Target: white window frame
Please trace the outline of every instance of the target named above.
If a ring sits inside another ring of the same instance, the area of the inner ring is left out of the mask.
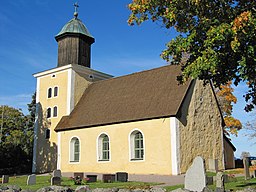
[[[58,116],[58,106],[57,105],[53,107],[52,110],[52,116],[53,118],[57,118]],[[56,116],[54,116],[54,110],[56,107]]]
[[[53,90],[52,90],[52,87],[48,87],[48,89],[47,89],[47,99],[51,99],[53,97]],[[50,93],[50,97],[49,97],[49,93]],[[49,92],[49,91],[51,91]],[[50,89],[51,89],[51,90]]]
[[[111,145],[110,140],[111,142],[109,135],[106,133],[103,133],[99,134],[99,135],[97,139],[97,161],[100,162],[110,162],[111,160],[111,147],[110,147]],[[108,152],[109,158],[107,159],[103,159],[103,140],[106,135],[108,138],[108,149],[109,147]]]
[[[54,86],[53,89],[53,96],[51,96],[55,98],[58,97],[59,93],[59,86]],[[55,97],[55,90],[57,87],[57,95]]]
[[[48,119],[52,117],[52,111],[51,107],[47,107],[46,112],[46,118]],[[50,110],[50,115],[48,117],[48,110]]]
[[[76,163],[80,163],[81,157],[81,141],[79,137],[75,136],[74,136],[70,139],[69,146],[69,163],[73,163],[72,164]],[[79,156],[78,160],[75,160],[75,153],[74,149],[75,151],[75,145],[74,147],[75,143],[75,140],[77,139],[79,143]]]
[[[134,129],[130,132],[129,137],[129,157],[130,161],[134,162],[139,161],[145,161],[145,138],[144,133],[140,130],[138,129]],[[143,158],[135,158],[135,137],[136,133],[137,133],[140,132],[143,138]]]

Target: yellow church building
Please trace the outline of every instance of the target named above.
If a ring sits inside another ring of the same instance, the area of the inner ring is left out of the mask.
[[[114,77],[108,74],[91,69],[90,56],[91,44],[95,42],[93,37],[75,12],[74,18],[65,25],[55,38],[58,43],[58,63],[56,68],[34,74],[37,81],[36,93],[37,113],[35,125],[33,164],[33,172],[38,173],[50,172],[55,169],[60,169],[63,175],[73,176],[74,173],[94,174],[100,177],[104,174],[114,174],[118,172],[125,172],[132,176],[154,175],[158,176],[177,175],[185,172],[192,163],[193,159],[197,156],[202,156],[205,160],[206,168],[210,169],[209,160],[216,160],[219,170],[234,168],[234,154],[235,148],[225,136],[223,132],[224,121],[211,83],[204,85],[200,80],[191,80],[183,85],[179,85],[176,79],[181,72],[179,66],[170,65],[119,77]]]

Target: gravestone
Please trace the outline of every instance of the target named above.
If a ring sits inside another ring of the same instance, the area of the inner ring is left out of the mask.
[[[116,181],[123,182],[127,182],[128,180],[128,173],[124,172],[117,172],[116,175]]]
[[[243,160],[244,167],[244,171],[245,179],[246,180],[250,179],[249,164],[249,158],[247,157],[246,156]]]
[[[209,170],[210,172],[214,172],[217,173],[218,169],[218,160],[216,159],[210,159],[208,160],[209,166]]]
[[[256,178],[256,170],[253,170],[253,178]]]
[[[87,182],[89,183],[93,182],[97,182],[97,175],[86,175],[87,180],[88,178]]]
[[[2,184],[7,183],[9,183],[9,175],[3,175],[2,178]]]
[[[102,178],[104,183],[111,183],[115,181],[115,174],[103,174],[103,177]]]
[[[224,182],[224,176],[223,172],[218,172],[216,176],[216,191],[219,192],[224,192],[225,191]]]
[[[27,185],[32,185],[36,184],[36,175],[34,174],[30,175],[29,175],[27,179]]]
[[[213,185],[213,176],[208,176],[206,177],[207,183],[207,185]]]
[[[53,177],[60,177],[61,179],[61,170],[54,170],[53,173]]]
[[[188,170],[187,171],[185,177],[185,188],[186,190],[195,191],[203,191],[203,190],[206,186],[206,177],[204,161],[202,157],[198,156],[197,156],[194,160],[192,164]]]
[[[61,178],[59,177],[52,177],[51,180],[51,185],[61,185]]]

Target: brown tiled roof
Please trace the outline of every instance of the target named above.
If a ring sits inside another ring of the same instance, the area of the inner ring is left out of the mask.
[[[186,93],[190,83],[189,82],[183,85],[178,85],[176,78],[181,72],[179,66],[169,65],[163,67],[119,77],[96,82],[89,86],[72,112],[69,116],[64,116],[57,125],[55,129],[57,131],[80,128],[85,128],[95,126],[134,121],[174,116],[176,115]]]

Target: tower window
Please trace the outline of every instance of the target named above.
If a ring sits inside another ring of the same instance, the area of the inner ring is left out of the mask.
[[[48,108],[47,111],[47,118],[50,118],[51,116],[51,108]]]
[[[53,109],[53,117],[57,117],[58,111],[57,107],[56,105]]]
[[[46,97],[51,98],[52,96],[52,88],[48,88],[48,96]]]
[[[58,95],[58,87],[54,87],[54,97],[57,97]]]
[[[50,129],[46,129],[45,132],[45,139],[49,139],[50,137]]]

